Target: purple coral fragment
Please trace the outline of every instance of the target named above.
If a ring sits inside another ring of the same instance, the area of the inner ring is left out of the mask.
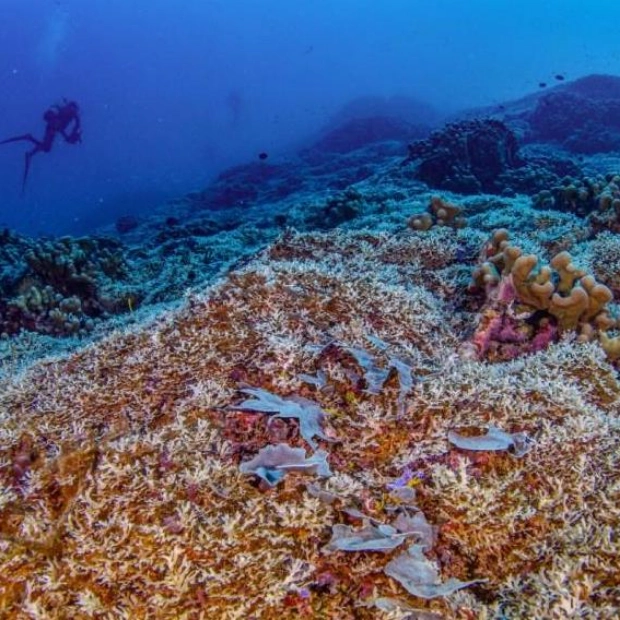
[[[458,590],[485,580],[476,580],[465,582],[455,578],[451,578],[442,583],[436,566],[423,555],[424,546],[416,544],[411,546],[404,552],[390,561],[384,569],[384,573],[398,581],[412,595],[426,599],[430,599],[448,595]]]
[[[510,434],[496,427],[490,426],[485,435],[469,437],[463,436],[453,431],[448,431],[448,440],[457,447],[461,449],[476,451],[496,451],[507,450],[512,447],[516,456],[522,456],[528,452],[530,448],[530,441],[526,434],[522,432]]]
[[[254,411],[272,414],[276,417],[287,418],[298,418],[301,435],[312,448],[316,448],[316,443],[312,438],[316,436],[329,442],[329,438],[322,432],[321,423],[324,418],[325,414],[318,404],[306,398],[295,396],[284,399],[261,388],[246,388],[241,391],[254,397],[239,404],[234,408],[250,411]]]
[[[256,456],[240,465],[240,471],[245,474],[256,474],[271,486],[275,486],[284,476],[288,472],[297,472],[327,477],[333,475],[327,462],[327,453],[320,449],[308,459],[303,448],[293,448],[283,443],[275,445],[269,445],[260,450]]]
[[[402,544],[405,536],[392,526],[382,524],[376,525],[366,522],[363,528],[357,530],[349,526],[341,524],[332,525],[332,537],[325,549],[332,551],[389,551]]]

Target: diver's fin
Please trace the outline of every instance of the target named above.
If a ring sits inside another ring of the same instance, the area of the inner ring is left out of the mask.
[[[29,152],[25,154],[25,165],[22,184],[22,195],[24,194],[30,167],[30,163],[33,153]]]
[[[31,134],[26,134],[17,136],[0,141],[0,145],[20,141],[27,141],[31,142],[35,144],[39,144],[39,141],[34,138]]]

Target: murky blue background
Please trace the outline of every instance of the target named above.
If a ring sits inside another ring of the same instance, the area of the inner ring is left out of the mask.
[[[52,152],[35,156],[25,197],[20,194],[25,143],[0,146],[0,223],[30,234],[82,233],[127,214],[145,212],[161,202],[204,187],[216,172],[227,166],[255,158],[260,150],[279,158],[323,126],[350,100],[363,96],[409,96],[430,103],[442,112],[515,98],[538,89],[539,81],[554,83],[556,73],[571,79],[591,73],[619,73],[620,59],[617,30],[620,19],[620,2],[609,0],[384,0],[121,0],[2,0],[0,31],[0,139],[27,132],[42,136],[44,109],[64,96],[78,100],[83,110],[84,142],[76,147],[58,142]]]

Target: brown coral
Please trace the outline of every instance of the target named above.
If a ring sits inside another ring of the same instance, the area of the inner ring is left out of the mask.
[[[427,212],[410,218],[408,225],[415,230],[427,231],[434,226],[445,226],[453,228],[463,228],[466,224],[466,220],[462,215],[462,208],[452,203],[446,201],[439,196],[432,196]]]
[[[533,323],[525,320],[512,310],[512,305],[517,304],[521,313],[525,312],[533,315],[537,311],[542,311],[556,322],[560,332],[578,331],[580,340],[591,340],[594,336],[614,327],[616,322],[608,313],[608,304],[613,300],[613,293],[609,288],[573,264],[571,255],[565,251],[556,254],[547,265],[539,266],[538,257],[533,254],[523,255],[521,249],[509,243],[507,231],[503,229],[494,233],[484,253],[489,257],[473,271],[472,288],[485,289],[487,308],[481,313],[487,320],[479,322],[474,339],[477,344],[479,354],[484,356],[489,349],[491,340],[497,336],[497,322],[489,322],[489,316],[499,313],[510,325],[510,332],[528,334],[522,352],[531,352],[530,341],[541,333],[537,331],[532,331]],[[520,350],[512,348],[511,358],[518,355]],[[546,324],[540,322],[544,315],[537,315],[536,324]],[[502,333],[507,333],[508,324],[504,324]]]

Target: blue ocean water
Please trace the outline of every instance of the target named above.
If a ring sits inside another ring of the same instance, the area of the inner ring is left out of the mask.
[[[620,9],[613,0],[597,0],[586,5],[580,0],[524,0],[519,2],[488,0],[391,0],[381,3],[370,0],[185,0],[173,3],[166,0],[3,0],[0,35],[0,140],[23,133],[44,134],[43,112],[64,97],[80,102],[83,124],[83,143],[71,146],[58,140],[51,153],[34,156],[25,194],[21,195],[24,143],[0,146],[0,224],[27,234],[84,234],[121,216],[138,215],[167,200],[204,188],[215,175],[229,166],[253,160],[257,152],[268,152],[271,158],[282,156],[315,134],[354,99],[411,97],[445,114],[473,106],[497,104],[536,91],[541,82],[553,85],[556,74],[571,80],[592,73],[616,73],[620,64],[615,31]]]
[[[0,618],[360,618],[458,619],[620,618],[620,434],[620,80],[617,1],[383,0],[0,0],[0,539]]]

